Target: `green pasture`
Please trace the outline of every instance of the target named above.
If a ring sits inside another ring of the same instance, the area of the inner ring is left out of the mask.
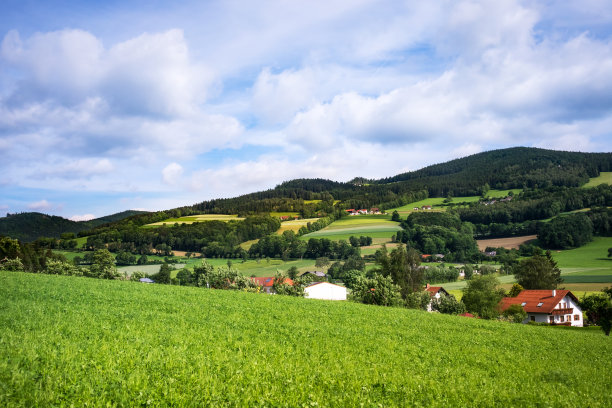
[[[482,198],[479,196],[468,196],[464,197],[451,197],[452,201],[448,204],[443,202],[447,198],[439,197],[429,198],[408,204],[398,208],[388,209],[387,212],[390,213],[396,211],[402,215],[408,214],[414,212],[413,207],[421,208],[424,206],[432,206],[433,210],[446,210],[449,204],[459,205],[478,201]],[[516,195],[523,191],[522,189],[510,189],[506,190],[489,190],[486,197],[495,198],[504,198],[511,192]]]
[[[281,217],[291,217],[289,218],[299,217],[300,215],[300,213],[296,212],[271,212],[268,214],[272,217],[280,218]]]
[[[216,220],[220,221],[243,220],[245,217],[238,217],[237,215],[217,214],[202,214],[200,215],[196,215],[188,216],[177,218],[171,218],[158,222],[145,225],[144,227],[155,227],[164,225],[171,226],[177,223],[180,224],[191,224],[195,222],[200,222]]]
[[[333,240],[347,240],[352,236],[369,236],[373,238],[386,239],[390,239],[397,231],[401,230],[399,223],[390,221],[390,216],[386,215],[361,215],[357,216],[351,216],[335,221],[324,229],[302,236],[301,239],[306,240],[313,238],[325,238]]]
[[[595,187],[601,184],[605,184],[612,185],[612,172],[600,172],[600,174],[598,177],[592,178],[582,187]]]
[[[609,391],[612,387],[612,342],[599,330],[563,330],[429,313],[422,311],[241,292],[13,272],[0,272],[0,404],[5,407],[38,406],[187,406],[303,407],[404,406],[602,407],[610,406]]]

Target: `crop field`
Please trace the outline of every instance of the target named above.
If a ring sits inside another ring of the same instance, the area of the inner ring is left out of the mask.
[[[326,238],[332,240],[347,240],[352,236],[369,236],[382,242],[390,242],[391,236],[401,229],[398,222],[390,221],[390,216],[386,215],[361,215],[357,216],[352,216],[335,221],[324,229],[300,237],[305,240],[312,238]]]
[[[300,215],[300,213],[296,212],[271,212],[268,214],[272,217],[276,217],[279,218],[284,216],[287,217],[293,218],[301,216]]]
[[[304,219],[284,221],[281,224],[281,226],[277,232],[280,236],[284,231],[290,230],[296,233],[304,226],[306,226],[309,222],[312,223],[318,220],[320,218],[311,218],[307,219]]]
[[[191,224],[195,222],[199,222],[216,220],[221,221],[241,220],[245,219],[236,215],[216,214],[204,214],[200,215],[187,216],[178,218],[171,218],[158,222],[145,225],[144,227],[154,227],[161,226],[165,224],[169,226],[176,224],[174,223],[183,224]]]
[[[513,249],[518,249],[520,245],[533,240],[537,239],[537,235],[529,235],[527,236],[521,236],[505,238],[485,239],[480,240],[476,240],[479,250],[484,251],[487,247]]]
[[[416,207],[420,208],[423,206],[432,206],[434,211],[446,211],[447,206],[444,202],[445,198],[441,197],[429,198],[408,204],[401,207],[386,210],[390,213],[397,210],[400,215],[407,215],[415,211],[412,209]],[[489,190],[486,196],[493,198],[502,198],[507,196],[510,191],[512,191],[514,195],[518,194],[523,190],[519,189],[511,189],[509,190]],[[456,204],[476,202],[482,197],[478,196],[468,196],[466,197],[452,197],[451,204]]]
[[[612,185],[612,172],[600,172],[600,176],[593,178],[590,179],[588,183],[583,186],[584,187],[595,187],[601,184],[605,184]]]
[[[562,271],[562,276],[565,283],[562,285],[571,290],[576,285],[576,290],[587,287],[594,290],[600,290],[605,287],[612,286],[612,258],[607,258],[608,248],[612,247],[612,237],[595,237],[593,241],[580,248],[568,250],[552,252],[553,257],[558,263]]]
[[[327,406],[490,406],[517,407],[534,406],[599,407],[610,406],[609,391],[612,387],[612,342],[599,330],[561,330],[435,314],[411,310],[259,294],[10,272],[0,272],[0,393],[1,406]]]

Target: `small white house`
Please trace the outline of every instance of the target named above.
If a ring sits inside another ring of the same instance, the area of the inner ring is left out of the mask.
[[[347,300],[347,291],[346,287],[345,287],[327,282],[315,282],[307,286],[304,290],[305,294],[303,295],[307,298],[315,299],[334,300]]]
[[[516,304],[521,305],[527,313],[527,317],[522,323],[526,323],[530,321],[544,323],[548,323],[554,325],[562,325],[583,327],[583,321],[582,311],[578,303],[578,299],[568,290],[523,290],[515,298],[509,297],[503,298],[500,305],[502,311],[506,310],[510,305]]]
[[[437,287],[431,286],[427,282],[425,289],[430,295],[432,299],[429,303],[427,307],[427,311],[431,312],[432,310],[432,303],[434,298],[439,300],[441,296],[449,296],[449,293],[442,287]]]

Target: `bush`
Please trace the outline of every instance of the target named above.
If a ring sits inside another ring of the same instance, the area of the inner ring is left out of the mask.
[[[513,304],[504,311],[502,315],[507,318],[514,323],[522,323],[527,317],[527,313],[520,304]]]

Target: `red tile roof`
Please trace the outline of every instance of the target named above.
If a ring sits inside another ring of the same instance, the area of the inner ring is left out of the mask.
[[[504,297],[500,303],[501,312],[505,310],[511,305],[516,304],[522,305],[525,311],[529,313],[543,313],[547,314],[552,313],[553,310],[565,296],[569,296],[578,302],[578,299],[568,290],[555,290],[555,297],[552,290],[522,290],[517,297]]]
[[[448,292],[441,287],[437,287],[429,286],[424,289],[429,292],[430,292],[430,295],[433,296],[441,290],[444,293],[448,295]]]
[[[274,283],[274,277],[251,277],[252,280],[258,285],[264,287],[272,287]],[[288,278],[284,278],[284,283],[288,284],[292,286],[293,286],[294,282],[290,279]]]

